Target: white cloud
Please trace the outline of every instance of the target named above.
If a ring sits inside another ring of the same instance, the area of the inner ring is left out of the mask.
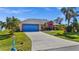
[[[46,9],[44,10],[51,11],[51,8],[47,7],[43,9]]]
[[[57,9],[61,10],[62,7],[57,7]]]
[[[22,21],[26,19],[27,18],[20,17],[16,17],[18,18]]]
[[[0,8],[0,13],[11,14],[18,14],[31,12],[31,10],[29,10],[19,9],[15,10],[15,9],[4,8]]]

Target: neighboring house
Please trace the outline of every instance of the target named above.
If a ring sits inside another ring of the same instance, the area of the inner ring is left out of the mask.
[[[5,29],[5,27],[2,28],[0,25],[0,31],[4,31]]]
[[[42,29],[43,31],[46,30],[52,30],[57,29],[57,28],[59,24],[58,24],[53,21],[49,21],[47,22],[42,25]]]
[[[48,21],[50,22],[47,22],[49,30],[52,30],[54,27],[54,22],[52,21]]]
[[[20,24],[20,31],[27,32],[31,32],[38,31],[42,30],[42,26],[43,24],[49,22],[45,19],[29,19],[22,21]]]
[[[51,30],[52,30],[56,28],[59,24],[58,24],[53,21],[49,21],[48,23],[47,21],[48,29]]]
[[[3,27],[2,30],[3,32],[5,29],[5,27]]]
[[[53,28],[55,30],[57,30],[59,26],[58,27],[59,24],[55,22],[54,21]]]

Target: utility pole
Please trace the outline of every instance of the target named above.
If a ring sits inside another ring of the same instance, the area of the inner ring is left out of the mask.
[[[12,46],[11,51],[17,51],[17,49],[15,47],[15,35],[12,35]]]

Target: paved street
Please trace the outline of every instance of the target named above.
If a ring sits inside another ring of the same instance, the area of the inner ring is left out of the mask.
[[[53,36],[50,35],[42,32],[25,32],[28,36],[29,37],[31,38],[32,42],[32,51],[52,51],[50,50],[54,51],[52,50],[57,51],[78,51],[79,49],[79,43],[77,42],[67,40],[63,39]]]

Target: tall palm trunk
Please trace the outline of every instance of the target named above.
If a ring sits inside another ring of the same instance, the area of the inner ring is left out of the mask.
[[[68,26],[69,28],[70,21],[69,19],[68,22]]]
[[[66,30],[68,31],[66,32],[71,32],[70,23],[70,19],[68,19],[68,25]]]

